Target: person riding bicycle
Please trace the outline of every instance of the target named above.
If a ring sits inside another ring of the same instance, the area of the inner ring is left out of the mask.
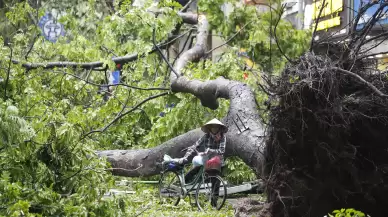
[[[196,154],[202,158],[194,157],[193,162],[194,168],[189,171],[185,178],[186,183],[192,180],[192,179],[198,172],[200,168],[196,162],[199,159],[205,161],[206,159],[208,163],[216,162],[217,164],[220,163],[220,167],[219,170],[222,170],[224,166],[224,156],[226,144],[226,137],[225,135],[228,129],[223,123],[216,119],[213,119],[202,126],[201,130],[205,133],[193,146],[189,147],[184,157],[177,160],[181,164],[188,162],[188,159]]]

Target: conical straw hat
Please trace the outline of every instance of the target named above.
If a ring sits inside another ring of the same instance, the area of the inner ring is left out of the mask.
[[[201,129],[203,132],[208,133],[209,131],[208,126],[211,125],[219,125],[222,129],[225,134],[228,130],[228,129],[229,128],[217,119],[215,118],[213,119],[202,126]]]

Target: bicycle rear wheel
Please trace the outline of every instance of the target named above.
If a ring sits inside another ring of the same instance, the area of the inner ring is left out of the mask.
[[[162,204],[170,204],[174,206],[178,205],[179,202],[181,198],[181,195],[183,195],[183,189],[181,183],[181,182],[177,173],[172,171],[168,171],[164,173],[163,173],[159,182],[159,197]]]
[[[207,176],[198,184],[195,196],[197,206],[199,210],[204,211],[214,209],[219,210],[224,206],[226,199],[227,193],[227,189],[225,184],[223,180],[220,176],[216,175],[214,176]]]

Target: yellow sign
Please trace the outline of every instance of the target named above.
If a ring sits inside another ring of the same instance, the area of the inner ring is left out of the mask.
[[[341,22],[339,21],[341,21],[340,17],[336,17],[334,18],[333,18],[319,22],[318,24],[317,31],[318,31],[331,28],[337,26],[339,26]],[[315,29],[315,24],[314,27]]]
[[[332,15],[332,18],[327,20],[320,21],[318,24],[317,31],[331,28],[337,26],[341,25],[341,20],[337,13],[341,12],[343,9],[343,0],[326,0],[325,2],[325,6],[322,11],[321,14],[320,19],[325,16]],[[318,17],[322,7],[323,0],[322,1],[318,1],[313,3],[312,5],[313,11],[312,16],[315,21]],[[315,28],[315,24],[314,22],[313,28]]]
[[[321,17],[324,17],[332,14],[336,14],[342,11],[343,9],[343,0],[326,0],[324,9],[322,10]],[[312,4],[313,12],[312,14],[313,18],[313,19],[317,19],[321,9],[323,1],[317,1]]]
[[[378,62],[378,69],[382,71],[384,70],[388,70],[387,69],[388,58],[381,58],[383,59],[379,59]]]

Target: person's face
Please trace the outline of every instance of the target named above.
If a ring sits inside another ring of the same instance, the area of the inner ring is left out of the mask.
[[[209,128],[210,133],[212,133],[214,135],[218,133],[219,133],[220,129],[221,128],[217,125],[210,125]]]
[[[214,137],[217,142],[221,139],[221,130],[219,126],[217,125],[211,125],[210,127],[209,125],[209,130],[210,132]]]

